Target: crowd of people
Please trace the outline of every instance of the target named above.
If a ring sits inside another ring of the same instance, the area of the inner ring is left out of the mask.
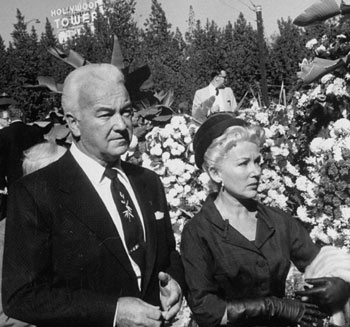
[[[301,271],[321,271],[313,267],[327,264],[323,258],[328,248],[315,244],[299,221],[281,210],[263,205],[256,200],[261,172],[261,147],[264,141],[264,129],[236,118],[237,104],[232,90],[224,85],[228,74],[222,69],[213,72],[211,83],[205,88],[195,92],[192,117],[201,124],[193,139],[196,166],[208,174],[215,188],[196,215],[184,226],[180,254],[176,249],[165,193],[160,178],[150,170],[122,160],[133,137],[132,104],[125,86],[123,73],[111,64],[91,64],[73,70],[65,79],[62,97],[62,107],[72,140],[68,147],[44,139],[52,125],[43,128],[24,124],[19,116],[14,120],[13,112],[20,111],[15,105],[3,112],[0,121],[6,126],[0,130],[0,159],[2,188],[8,192],[7,208],[3,213],[5,234],[2,276],[2,302],[6,323],[42,326],[158,327],[171,324],[175,320],[185,296],[193,313],[194,323],[200,326],[322,326],[324,318],[332,316],[332,324],[349,327],[350,269],[350,255],[332,248],[332,256],[342,258],[342,267],[320,276],[308,275],[307,287],[293,298],[285,298],[285,284],[291,261]],[[16,176],[10,171],[16,167]]]

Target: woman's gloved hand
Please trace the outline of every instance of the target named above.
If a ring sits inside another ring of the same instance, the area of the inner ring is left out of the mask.
[[[274,318],[278,318],[279,320],[283,320],[287,323],[298,324],[302,327],[311,327],[320,320],[326,317],[326,314],[320,311],[317,305],[302,302],[297,300],[287,299],[282,299],[275,297],[267,297],[265,298],[233,301],[227,304],[227,315],[228,323],[234,325],[238,325],[248,319],[265,318],[269,319]]]
[[[346,303],[350,296],[350,284],[346,282],[342,279],[337,277],[322,277],[324,278],[306,279],[305,282],[314,286],[313,287],[305,290],[296,292],[296,296],[301,296],[303,300],[316,304],[323,310],[329,314],[332,314],[338,311],[343,309]]]

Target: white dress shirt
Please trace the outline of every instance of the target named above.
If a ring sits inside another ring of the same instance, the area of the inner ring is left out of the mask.
[[[217,90],[216,89],[210,82],[209,87],[210,96],[215,96],[215,100],[212,106],[212,108],[215,108],[217,105],[220,109],[217,111],[222,111],[224,107],[222,91],[222,89],[218,89],[219,91],[218,95],[216,95]]]
[[[141,289],[141,272],[139,266],[134,262],[129,254],[126,246],[124,234],[121,220],[110,189],[111,184],[111,180],[104,176],[105,167],[84,153],[73,143],[71,144],[70,151],[72,155],[89,179],[105,205],[116,227],[122,241],[125,249],[137,278],[139,288]],[[133,201],[140,218],[143,230],[143,234],[146,242],[146,236],[143,218],[140,207],[136,199],[135,194],[127,177],[120,167],[115,167],[118,172],[118,176],[128,191]]]

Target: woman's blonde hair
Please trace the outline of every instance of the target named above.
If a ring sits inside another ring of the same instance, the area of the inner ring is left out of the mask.
[[[238,142],[243,142],[245,141],[255,143],[260,149],[265,141],[265,133],[263,128],[259,126],[255,125],[249,125],[247,126],[232,126],[227,128],[222,135],[213,140],[211,144],[206,151],[204,155],[204,162],[202,167],[204,171],[208,172],[211,167],[219,168],[221,163],[227,155],[227,154],[232,148],[236,146]]]

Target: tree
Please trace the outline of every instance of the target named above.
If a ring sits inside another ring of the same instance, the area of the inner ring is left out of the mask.
[[[17,101],[30,121],[37,119],[45,114],[43,112],[42,100],[43,98],[41,92],[27,89],[23,87],[27,83],[34,84],[37,77],[40,65],[38,58],[40,54],[40,50],[38,46],[38,37],[34,25],[32,28],[30,33],[27,32],[27,25],[21,12],[17,8],[17,22],[14,26],[14,30],[11,34],[13,39],[13,43],[8,50],[8,61],[10,70],[9,91],[8,93],[17,100]]]
[[[307,55],[307,50],[305,47],[305,41],[302,30],[292,23],[292,20],[289,16],[287,20],[282,19],[277,21],[279,30],[279,35],[275,37],[271,46],[271,57],[268,73],[269,73],[270,89],[270,94],[276,98],[280,92],[280,88],[283,82],[287,91],[290,91],[297,82],[297,73],[299,70],[299,64]]]
[[[0,35],[0,94],[2,94],[7,88],[9,80],[9,70],[8,57],[4,41]]]
[[[233,36],[232,41],[234,45],[234,49],[230,55],[228,63],[228,74],[234,78],[231,84],[238,101],[243,97],[245,93],[252,89],[259,91],[260,89],[258,81],[260,81],[260,73],[259,52],[257,40],[257,31],[255,31],[249,22],[248,24],[242,12],[240,13],[238,18],[233,27]]]
[[[143,49],[142,56],[149,65],[151,69],[153,79],[155,84],[155,88],[159,90],[175,90],[177,103],[181,101],[182,99],[181,85],[184,85],[184,78],[181,71],[184,58],[184,53],[185,43],[181,33],[178,28],[175,33],[170,30],[171,26],[168,22],[164,11],[160,3],[156,0],[152,0],[151,11],[149,17],[144,24],[144,28],[141,32]]]

